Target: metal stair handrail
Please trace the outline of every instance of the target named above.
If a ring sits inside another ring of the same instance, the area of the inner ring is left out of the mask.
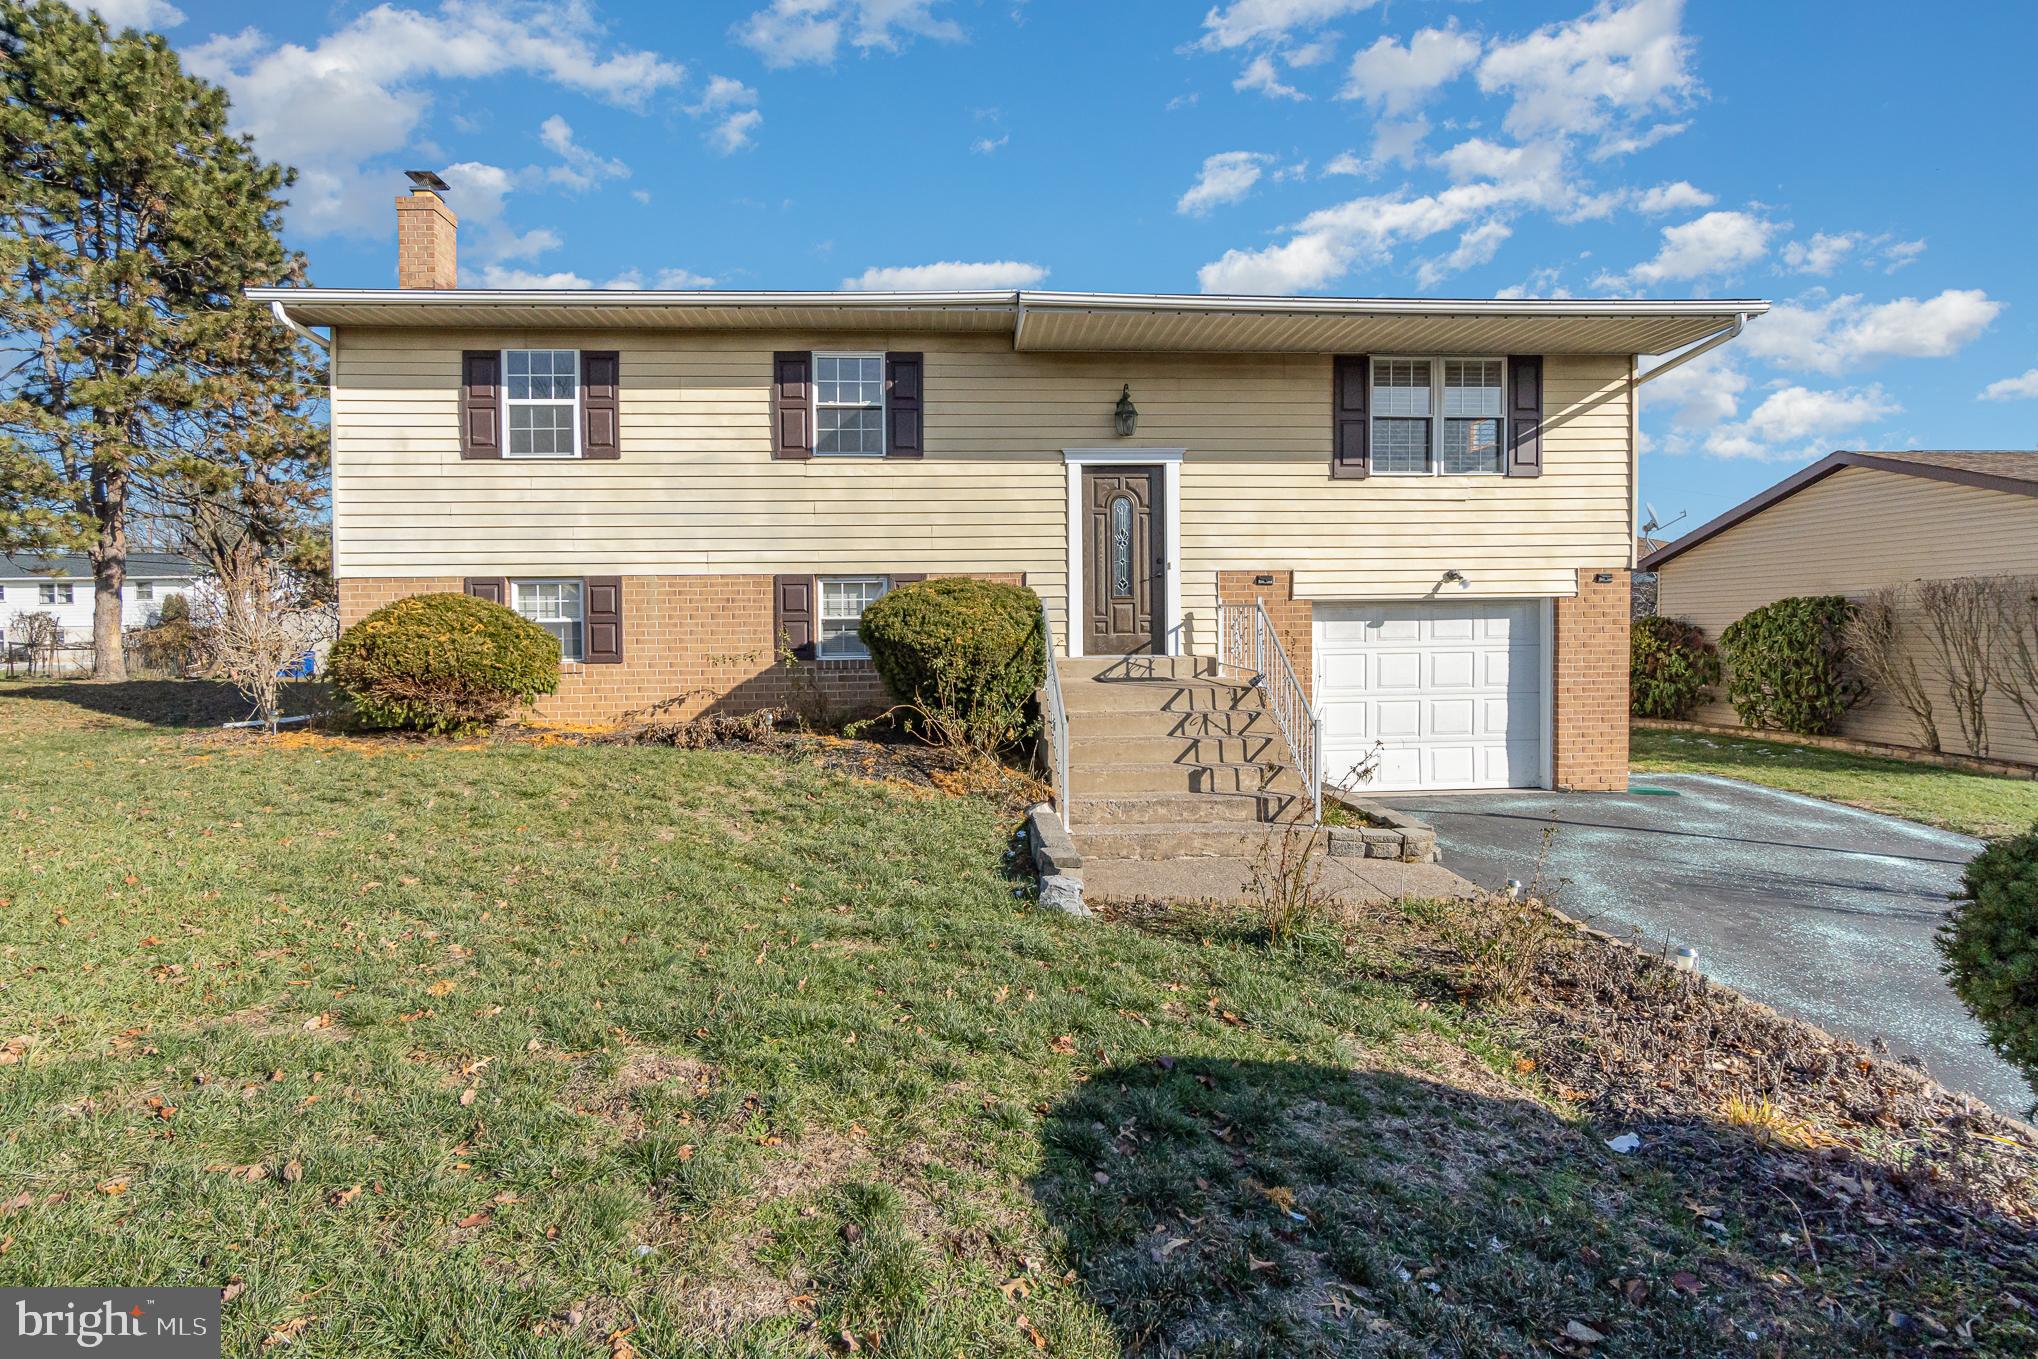
[[[1259,597],[1251,603],[1219,603],[1219,666],[1250,674],[1288,744],[1311,800],[1314,823],[1320,825],[1322,809],[1322,724],[1320,710],[1313,707]]]
[[[1065,832],[1071,828],[1071,785],[1069,777],[1069,731],[1056,658],[1054,635],[1046,601],[1042,600],[1041,619],[1045,657],[1043,716],[1047,729],[1054,803]]]

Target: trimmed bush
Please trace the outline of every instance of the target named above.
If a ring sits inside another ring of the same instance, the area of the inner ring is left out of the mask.
[[[858,632],[885,684],[900,704],[915,710],[935,740],[985,754],[1013,745],[1032,733],[1032,699],[1044,680],[1044,653],[1038,596],[1025,587],[954,577],[911,583],[892,590],[864,611]]]
[[[377,610],[347,629],[332,647],[327,675],[369,725],[454,734],[488,726],[558,687],[561,649],[554,635],[501,605],[462,594],[429,594],[404,598]]]
[[[1758,728],[1775,728],[1808,735],[1826,735],[1836,729],[1846,712],[1865,696],[1865,689],[1850,665],[1845,633],[1853,607],[1841,595],[1790,597],[1755,610],[1727,627],[1720,636],[1727,669],[1729,700],[1744,724]]]
[[[2029,832],[1990,843],[1964,870],[1962,894],[1936,939],[1952,987],[1983,1028],[1992,1047],[2033,1082],[2038,1084],[2038,827]]]
[[[1631,713],[1637,717],[1684,720],[1711,694],[1711,689],[1721,682],[1721,663],[1717,651],[1698,626],[1679,620],[1653,616],[1634,621],[1631,631]]]

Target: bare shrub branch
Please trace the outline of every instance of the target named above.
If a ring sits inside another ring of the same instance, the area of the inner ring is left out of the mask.
[[[1943,670],[1962,737],[1972,755],[1987,756],[1989,739],[1985,706],[1995,668],[1994,655],[2000,622],[1995,579],[1965,577],[1952,579],[1919,581],[1915,588],[1928,642]]]
[[[1995,580],[1998,632],[1992,656],[1994,682],[2020,710],[2034,737],[2038,740],[2038,576],[2005,576]]]
[[[1892,696],[1907,713],[1921,746],[1934,753],[1942,749],[1933,704],[1903,635],[1909,604],[1907,588],[1893,585],[1878,588],[1859,601],[1843,630],[1853,661],[1875,692]]]

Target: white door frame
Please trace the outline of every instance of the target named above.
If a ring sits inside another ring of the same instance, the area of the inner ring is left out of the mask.
[[[1081,658],[1084,654],[1084,627],[1078,615],[1083,599],[1082,486],[1085,467],[1154,465],[1163,473],[1161,522],[1166,554],[1162,598],[1156,605],[1157,619],[1162,625],[1163,655],[1181,655],[1183,633],[1180,574],[1180,470],[1185,451],[1181,448],[1064,448],[1067,491],[1067,543],[1066,648],[1069,658]]]

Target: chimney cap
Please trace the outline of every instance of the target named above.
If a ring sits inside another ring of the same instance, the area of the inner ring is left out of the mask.
[[[439,193],[447,192],[450,187],[437,172],[428,170],[408,170],[404,173],[413,185],[413,192],[428,191]]]

